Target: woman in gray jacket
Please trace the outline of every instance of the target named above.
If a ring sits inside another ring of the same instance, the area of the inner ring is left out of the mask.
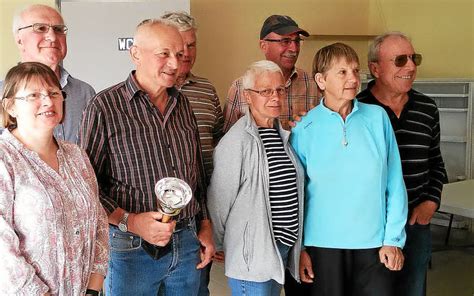
[[[286,97],[285,82],[280,68],[273,62],[265,60],[252,64],[243,77],[244,95],[250,109],[227,133],[221,140],[214,153],[214,171],[208,191],[208,206],[214,229],[217,250],[223,250],[225,254],[225,271],[233,295],[280,295],[286,267],[298,279],[298,267],[301,244],[303,211],[304,173],[300,164],[288,142],[289,132],[281,128],[278,118],[282,107],[282,99]]]

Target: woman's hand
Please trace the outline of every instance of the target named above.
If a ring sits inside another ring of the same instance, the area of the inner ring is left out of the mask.
[[[398,271],[402,269],[404,261],[404,256],[402,251],[400,248],[393,246],[382,246],[379,252],[380,261],[390,270],[394,271]]]
[[[300,256],[300,261],[299,270],[301,281],[307,283],[313,283],[314,276],[311,259],[308,253],[304,250],[302,250]]]
[[[88,284],[87,289],[90,289],[98,291],[102,290],[103,283],[104,279],[104,276],[100,274],[95,273],[91,273]]]

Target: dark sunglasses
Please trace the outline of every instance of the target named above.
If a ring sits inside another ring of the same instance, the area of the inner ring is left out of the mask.
[[[411,59],[416,66],[418,66],[421,64],[422,60],[422,56],[423,55],[419,54],[414,53],[416,54],[406,55],[399,55],[395,57],[395,58],[391,60],[394,61],[395,66],[400,67],[402,67],[406,65],[408,61],[408,59]]]

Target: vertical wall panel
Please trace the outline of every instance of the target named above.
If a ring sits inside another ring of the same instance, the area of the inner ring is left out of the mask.
[[[148,18],[158,18],[166,11],[185,11],[189,12],[190,6],[189,0],[158,0],[156,1],[124,1],[120,2],[100,1],[61,1],[61,10],[64,18],[69,28],[68,37],[68,54],[64,62],[64,66],[72,75],[89,83],[98,91],[126,79],[129,72],[133,67],[128,51],[119,51],[119,38],[133,37],[136,25],[141,21]]]

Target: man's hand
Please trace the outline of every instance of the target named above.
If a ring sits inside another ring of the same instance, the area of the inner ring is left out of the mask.
[[[421,203],[413,209],[413,211],[409,220],[409,225],[413,225],[416,223],[421,225],[425,225],[429,224],[431,219],[435,212],[438,206],[435,202],[429,200]]]
[[[129,231],[138,235],[143,239],[148,242],[155,245],[160,246],[165,246],[170,240],[172,234],[176,225],[176,221],[172,221],[168,223],[163,223],[159,221],[164,216],[158,212],[146,212],[144,213],[136,214],[130,213],[128,220]]]
[[[299,114],[293,116],[293,121],[289,121],[288,123],[291,128],[296,127],[297,123],[301,121],[303,116],[305,116],[307,113],[307,111],[302,111],[298,113]],[[311,109],[315,107],[314,105],[311,105],[310,108]]]
[[[224,251],[216,251],[215,255],[214,256],[213,261],[220,262],[220,263],[224,263],[225,259],[225,255]]]
[[[307,283],[312,283],[314,278],[314,274],[313,272],[311,259],[308,253],[304,250],[303,250],[300,255],[300,261],[299,270],[301,281]]]
[[[397,247],[393,246],[382,246],[380,250],[379,249],[379,254],[380,262],[384,264],[387,269],[394,271],[402,270],[401,269],[403,266],[404,261],[404,257],[401,249]]]
[[[205,267],[212,259],[215,253],[215,245],[213,239],[212,226],[210,220],[202,220],[200,226],[200,230],[198,236],[199,242],[200,240],[201,248],[200,253],[201,261],[196,267],[197,269],[201,269]]]

